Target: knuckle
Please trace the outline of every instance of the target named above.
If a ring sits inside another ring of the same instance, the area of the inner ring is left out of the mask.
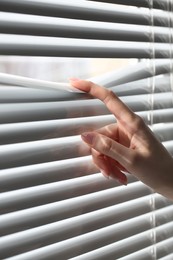
[[[131,169],[135,169],[133,168],[136,167],[139,163],[140,159],[138,154],[137,153],[133,153],[133,154],[130,159],[130,163],[129,164],[131,165],[129,165]]]
[[[91,91],[92,93],[95,87],[95,84],[91,81],[87,81],[87,92],[91,94]]]
[[[96,150],[92,148],[91,151],[92,156],[95,158],[102,159],[104,155]]]
[[[140,116],[137,115],[135,116],[134,125],[137,131],[138,130],[143,129],[143,128],[145,124],[143,120]]]
[[[109,154],[112,149],[112,141],[109,139],[105,139],[107,140],[103,140],[102,145],[102,150],[104,154]]]
[[[115,98],[115,94],[114,93],[112,90],[107,90],[107,92],[106,96],[103,101],[105,102],[103,103],[107,103],[106,104],[110,101]]]
[[[89,87],[93,87],[95,85],[92,81],[88,81],[88,84],[91,86]]]

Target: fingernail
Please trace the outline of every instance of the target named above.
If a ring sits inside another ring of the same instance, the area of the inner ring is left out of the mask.
[[[109,179],[109,174],[108,176],[104,170],[100,170],[100,171],[106,179]]]
[[[120,177],[113,175],[115,174],[110,174],[110,176],[111,178],[116,180],[117,181],[121,184],[127,186],[127,177],[125,176]]]
[[[88,132],[81,134],[82,139],[87,143],[90,144],[94,143],[93,142],[94,137],[93,133],[86,133]]]
[[[119,183],[125,186],[127,186],[127,179],[124,179],[118,178]]]
[[[69,80],[74,82],[75,81],[80,81],[82,79],[76,78],[70,78]]]

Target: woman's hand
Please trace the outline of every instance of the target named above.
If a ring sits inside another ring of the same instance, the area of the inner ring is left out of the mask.
[[[116,178],[119,182],[126,185],[127,183],[127,178],[124,172],[128,172],[131,173],[144,183],[163,195],[173,200],[173,159],[164,147],[155,137],[151,131],[140,117],[134,113],[111,91],[105,88],[88,81],[73,79],[71,81],[72,86],[78,89],[88,93],[94,97],[99,99],[104,102],[107,107],[115,116],[117,120],[117,123],[109,125],[95,131],[83,133],[82,136],[83,141],[90,146],[93,160],[96,165],[106,177]]]

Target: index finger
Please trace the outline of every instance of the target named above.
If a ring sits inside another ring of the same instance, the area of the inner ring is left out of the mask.
[[[128,107],[111,91],[107,89],[92,82],[83,80],[71,80],[71,84],[78,89],[88,93],[94,97],[99,99],[103,102],[104,102],[107,107],[112,114],[114,114],[118,121],[124,122],[127,124],[135,123],[134,122],[134,118],[135,120],[136,116],[129,107]]]

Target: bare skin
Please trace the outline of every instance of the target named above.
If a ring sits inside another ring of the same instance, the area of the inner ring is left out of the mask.
[[[92,157],[95,164],[107,178],[111,177],[116,179],[122,184],[127,185],[127,179],[125,172],[131,173],[145,184],[166,197],[173,200],[173,159],[164,147],[155,137],[152,132],[140,117],[134,113],[111,91],[103,87],[97,85],[89,81],[75,79],[71,79],[72,86],[89,94],[96,98],[100,99],[117,119],[117,123],[106,126],[95,131],[83,133],[81,136],[83,141],[91,148]]]

